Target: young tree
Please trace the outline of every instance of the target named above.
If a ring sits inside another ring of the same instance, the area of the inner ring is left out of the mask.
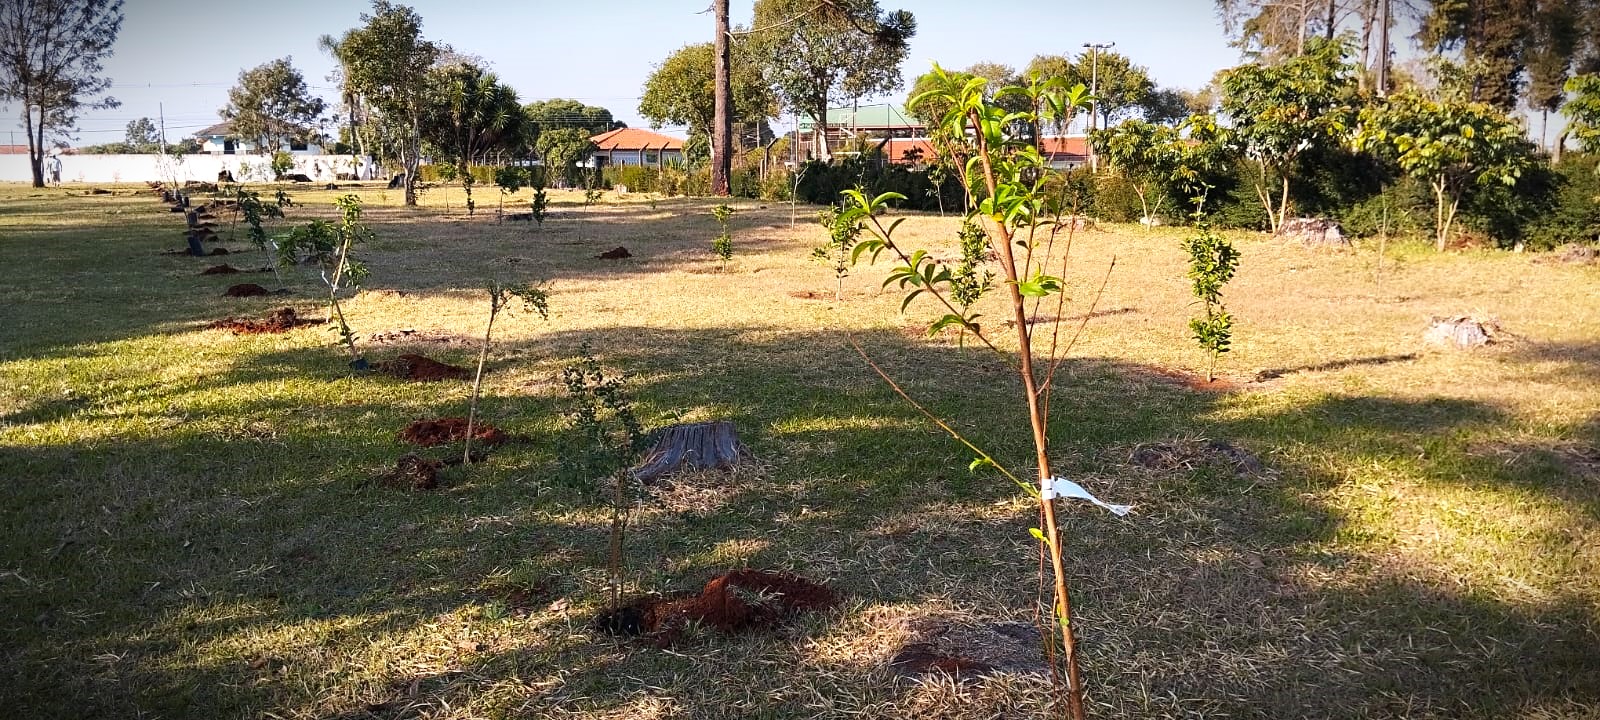
[[[640,115],[656,124],[686,125],[692,135],[711,135],[715,123],[714,50],[711,43],[685,45],[667,57],[646,80],[639,106]],[[778,110],[776,98],[770,86],[765,83],[757,66],[747,57],[746,45],[735,46],[735,59],[731,72],[731,96],[734,136],[753,143],[760,142],[761,130],[767,118],[776,115]]]
[[[1144,218],[1152,218],[1152,210],[1158,210],[1166,193],[1163,184],[1172,178],[1179,160],[1183,141],[1176,129],[1137,120],[1128,120],[1113,128],[1092,132],[1090,138],[1096,153],[1107,161],[1113,170],[1127,177],[1141,201]],[[1150,205],[1152,193],[1155,200],[1155,206]]]
[[[228,104],[220,110],[221,117],[232,123],[235,134],[256,144],[258,153],[270,155],[292,140],[308,139],[325,108],[324,100],[311,93],[301,73],[292,66],[292,58],[284,57],[240,73],[237,85],[230,90]]]
[[[1532,149],[1521,126],[1506,115],[1482,103],[1437,102],[1415,95],[1397,95],[1384,103],[1363,109],[1355,142],[1359,148],[1390,157],[1407,174],[1428,182],[1436,195],[1436,248],[1444,251],[1462,196],[1473,183],[1514,185],[1532,163]]]
[[[0,100],[20,104],[28,148],[33,187],[45,187],[44,160],[54,140],[64,138],[75,125],[80,110],[114,108],[120,104],[114,98],[100,95],[111,87],[111,80],[103,76],[103,62],[111,53],[123,21],[122,0],[6,0],[0,3]]]
[[[1275,65],[1246,64],[1224,72],[1221,76],[1222,95],[1221,108],[1231,121],[1233,135],[1247,156],[1256,162],[1260,170],[1254,188],[1268,215],[1272,233],[1277,234],[1287,218],[1290,183],[1297,158],[1307,149],[1318,144],[1338,143],[1344,137],[1352,110],[1351,104],[1355,90],[1352,68],[1344,62],[1344,44],[1315,40],[1306,54]],[[1281,185],[1280,199],[1274,204],[1270,182],[1274,175]]]
[[[1081,74],[1078,63],[1072,58],[1064,55],[1040,55],[1033,58],[1022,73],[1023,78],[1037,79],[1042,82],[1054,82],[1066,87],[1081,85],[1088,86],[1092,79],[1089,75]],[[1049,120],[1042,130],[1055,135],[1064,135],[1072,119],[1071,115]]]
[[[578,164],[588,159],[595,150],[588,129],[575,127],[558,127],[540,132],[536,144],[536,149],[546,171],[559,173],[567,186],[572,187],[581,184],[581,169]]]
[[[418,203],[414,184],[421,157],[421,122],[427,103],[427,74],[441,55],[442,47],[421,37],[422,19],[413,9],[384,0],[373,0],[372,11],[361,15],[362,26],[348,31],[333,45],[349,87],[384,118],[386,129],[394,135],[397,154],[405,169],[405,205],[414,206]]]
[[[158,128],[148,117],[142,117],[127,124],[125,134],[126,152],[143,154],[159,152],[161,148],[161,140]]]
[[[495,151],[512,151],[525,144],[526,116],[514,90],[501,83],[494,74],[468,62],[458,62],[432,69],[428,76],[430,100],[425,111],[422,127],[425,140],[445,160],[453,164],[457,177],[464,187],[469,215],[473,214],[475,207],[472,197],[473,178],[470,169],[472,163]]]
[[[881,12],[876,0],[757,0],[753,26],[748,32],[752,55],[762,67],[766,78],[787,106],[814,117],[818,157],[829,158],[825,130],[830,98],[846,100],[895,91],[903,84],[899,68],[909,50],[909,40],[915,33],[915,20],[909,11]]]

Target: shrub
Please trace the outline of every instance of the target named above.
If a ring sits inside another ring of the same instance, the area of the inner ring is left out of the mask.
[[[449,181],[456,181],[457,168],[447,164],[432,164],[418,166],[418,180],[431,183]],[[473,165],[468,168],[475,184],[490,185],[495,184],[495,176],[500,166],[482,165]]]
[[[1558,178],[1548,213],[1539,218],[1527,229],[1525,241],[1530,248],[1547,249],[1570,243],[1594,243],[1600,235],[1600,155],[1569,156],[1553,168]]]
[[[927,171],[884,162],[870,154],[831,162],[811,161],[803,166],[795,197],[802,201],[820,205],[832,204],[843,191],[861,187],[865,194],[876,196],[891,192],[903,195],[906,199],[894,201],[897,207],[914,210],[939,210],[939,197],[928,192],[936,188]],[[945,208],[962,208],[963,197],[959,182],[950,177],[936,190],[943,195]]]

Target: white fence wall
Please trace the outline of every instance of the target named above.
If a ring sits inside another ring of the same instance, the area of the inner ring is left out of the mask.
[[[140,183],[148,181],[197,181],[214,182],[221,170],[228,169],[239,182],[272,180],[269,157],[254,155],[227,155],[189,154],[178,160],[153,154],[132,154],[98,155],[75,154],[60,156],[62,167],[61,179],[66,183]],[[347,155],[295,155],[293,173],[300,173],[319,181],[332,181],[340,173],[354,173],[352,158]],[[19,155],[0,155],[0,182],[31,182],[32,177],[27,154]]]

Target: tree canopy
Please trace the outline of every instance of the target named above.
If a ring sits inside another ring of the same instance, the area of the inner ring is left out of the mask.
[[[44,187],[43,159],[52,140],[64,139],[75,125],[80,110],[118,107],[119,102],[102,94],[111,87],[111,80],[103,75],[103,62],[111,53],[123,21],[122,0],[8,0],[0,3],[0,101],[15,101],[21,106],[34,187]]]
[[[152,153],[159,152],[161,139],[157,125],[147,117],[142,117],[127,124],[125,132],[126,153]]]
[[[220,111],[222,118],[231,122],[235,134],[256,144],[259,153],[271,154],[291,140],[306,140],[313,134],[316,124],[324,112],[325,104],[321,98],[311,93],[301,73],[293,67],[291,58],[284,57],[240,73],[238,83],[230,90],[228,103]]]
[[[1269,216],[1272,229],[1275,234],[1286,220],[1290,182],[1296,159],[1310,146],[1339,143],[1349,125],[1356,86],[1352,68],[1344,62],[1345,46],[1339,42],[1316,40],[1306,54],[1275,65],[1245,64],[1221,74],[1221,108],[1232,124],[1232,134],[1246,155],[1257,163],[1262,173],[1255,183],[1257,194]],[[1268,186],[1270,176],[1275,174],[1282,184],[1280,200],[1275,204]]]
[[[525,106],[524,110],[529,126],[529,136],[535,140],[547,131],[557,129],[575,129],[586,133],[585,138],[623,127],[623,123],[615,121],[611,112],[606,108],[586,105],[576,100],[558,98],[549,100],[533,102]]]
[[[670,124],[688,126],[690,133],[710,135],[714,121],[714,49],[711,42],[687,45],[675,51],[659,64],[646,81],[639,106],[639,114],[657,125]],[[748,57],[747,45],[736,45],[734,60],[731,67],[733,123],[747,127],[757,126],[778,113],[777,100],[770,86],[765,83],[757,66]]]
[[[826,120],[831,98],[847,102],[864,96],[891,92],[902,86],[901,68],[916,28],[914,17],[907,11],[882,12],[875,0],[853,0],[820,4],[810,0],[757,0],[752,29],[741,31],[748,39],[752,57],[759,61],[766,79],[786,105],[799,112],[811,115],[820,127]],[[827,156],[826,145],[819,142],[818,155]],[[819,141],[827,134],[816,132]]]
[[[1569,117],[1570,123],[1569,131],[1586,152],[1600,153],[1600,74],[1585,74],[1569,79],[1564,89],[1573,96],[1565,105],[1564,111]]]
[[[445,48],[421,37],[422,19],[413,9],[384,0],[373,0],[371,13],[361,14],[362,26],[348,31],[332,45],[350,91],[359,94],[364,104],[377,111],[387,133],[394,137],[397,153],[405,168],[405,204],[416,206],[415,179],[421,156],[421,124],[428,100],[428,74]]]

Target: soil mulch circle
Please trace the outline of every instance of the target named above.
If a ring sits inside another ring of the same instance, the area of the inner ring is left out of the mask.
[[[796,575],[775,571],[745,568],[721,574],[709,580],[698,594],[639,598],[603,612],[593,619],[592,628],[616,636],[647,638],[659,647],[667,647],[678,641],[690,623],[732,634],[778,628],[802,613],[833,608],[840,600],[834,591],[819,583]]]
[[[206,328],[231,330],[235,334],[271,334],[287,332],[297,327],[322,324],[327,321],[300,318],[292,308],[281,308],[261,319],[239,318],[231,317],[211,323]]]
[[[443,461],[424,458],[415,454],[406,454],[398,460],[394,469],[379,476],[380,483],[388,486],[416,490],[431,490],[439,487],[439,473],[445,465]]]
[[[199,274],[203,275],[236,274],[242,271],[227,264],[222,264],[207,268]]]
[[[400,431],[399,438],[402,442],[423,447],[429,447],[466,440],[468,419],[461,417],[444,417],[413,421]],[[508,434],[494,426],[483,423],[475,423],[473,427],[473,440],[486,446],[496,446],[512,440]]]
[[[1039,630],[1031,625],[1019,622],[976,622],[963,618],[926,617],[897,620],[906,639],[891,655],[887,664],[889,670],[901,677],[915,677],[937,673],[949,675],[962,682],[978,680],[983,676],[999,672],[1048,675],[1050,670],[1042,652],[1043,643]]]
[[[1193,470],[1203,467],[1220,467],[1239,477],[1262,475],[1269,471],[1256,455],[1247,450],[1225,440],[1215,439],[1186,439],[1146,443],[1135,446],[1129,456],[1129,463],[1146,469],[1164,472],[1179,470]]]
[[[273,294],[273,292],[258,284],[252,283],[243,283],[233,285],[227,288],[224,295],[228,297],[248,297],[265,296]]]
[[[624,246],[619,246],[613,249],[603,252],[596,256],[597,259],[623,259],[632,257],[632,254]]]
[[[422,355],[408,353],[391,360],[379,362],[375,366],[377,371],[402,379],[423,382],[430,382],[455,379],[465,379],[471,376],[466,368],[440,362]]]

